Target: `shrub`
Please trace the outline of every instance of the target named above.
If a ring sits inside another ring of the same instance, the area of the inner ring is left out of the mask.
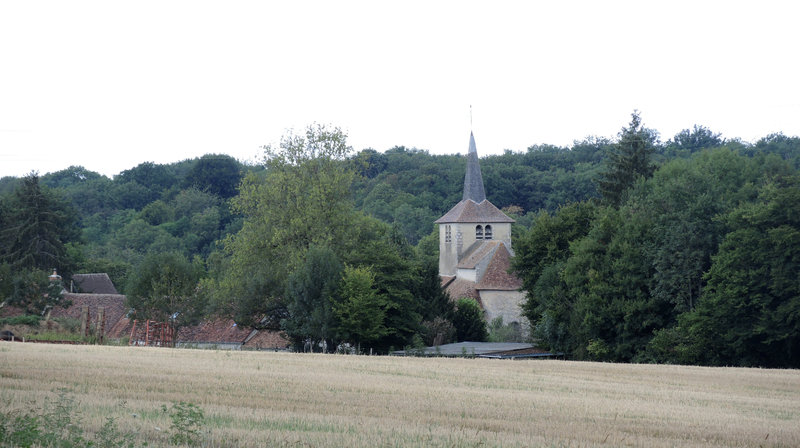
[[[171,428],[174,432],[170,439],[171,443],[178,445],[185,445],[194,446],[199,444],[202,429],[204,421],[204,411],[195,404],[182,401],[178,403],[173,403],[170,413],[170,418],[172,422]],[[166,411],[166,406],[163,406],[161,410]]]
[[[0,412],[0,447],[20,447],[24,448],[37,447],[76,448],[81,447],[118,448],[135,448],[134,435],[130,433],[120,433],[114,417],[108,417],[104,425],[92,440],[85,437],[83,428],[80,427],[81,417],[72,398],[66,395],[65,391],[60,391],[56,400],[47,399],[43,408],[35,408],[25,411]]]
[[[74,400],[61,391],[57,400],[47,400],[43,409],[33,409],[14,417],[12,413],[0,414],[0,446],[8,446],[29,448],[33,446],[50,447],[84,447],[92,444],[83,437],[83,432],[79,426],[81,416],[76,412]]]
[[[456,311],[453,322],[457,332],[457,341],[463,341],[481,342],[486,341],[488,336],[482,310],[477,302],[471,298],[462,298],[457,301]]]
[[[437,346],[447,344],[456,341],[456,329],[450,321],[442,317],[437,317],[430,321],[426,321],[422,324],[425,330],[425,337],[424,341],[427,346]]]
[[[22,315],[18,316],[10,317],[0,319],[0,325],[25,325],[33,327],[37,327],[41,321],[41,317],[36,315]]]
[[[490,322],[488,340],[490,342],[524,342],[524,338],[521,327],[518,323],[514,322],[504,325],[502,316],[499,316]]]

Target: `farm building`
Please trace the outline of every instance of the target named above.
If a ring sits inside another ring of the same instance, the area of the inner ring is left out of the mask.
[[[147,328],[149,323],[135,322],[129,318],[131,309],[126,305],[126,297],[118,292],[108,275],[104,273],[74,274],[70,283],[69,291],[63,290],[63,303],[69,303],[67,307],[57,306],[47,311],[47,318],[65,318],[86,323],[82,329],[87,334],[97,334],[97,329],[102,328],[103,339],[118,339],[131,338],[133,345],[145,345],[148,341]],[[238,327],[232,319],[217,318],[201,322],[197,325],[180,328],[175,339],[175,346],[186,347],[230,349],[278,350],[287,348],[289,343],[279,332],[259,330]],[[2,307],[2,317],[9,317],[24,314],[24,310],[12,306]],[[55,272],[50,278],[55,281],[60,281],[60,277]]]
[[[220,318],[202,322],[197,325],[183,328],[179,330],[176,345],[180,347],[227,349],[282,350],[288,348],[289,342],[278,331],[258,330],[240,327],[231,319],[224,319]]]
[[[69,291],[71,293],[106,294],[118,294],[118,292],[110,278],[106,273],[92,273],[88,274],[74,274],[71,279]]]

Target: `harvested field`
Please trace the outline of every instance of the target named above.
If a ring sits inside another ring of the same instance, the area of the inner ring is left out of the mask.
[[[63,389],[77,401],[86,433],[98,431],[108,415],[116,418],[121,430],[135,432],[138,441],[157,447],[168,444],[169,417],[160,409],[179,401],[194,403],[205,411],[204,446],[345,446],[350,448],[381,446],[513,446],[786,447],[800,447],[800,371],[609,364],[556,361],[522,361],[467,359],[379,357],[94,346],[73,346],[0,342],[0,410],[6,413],[37,406]]]

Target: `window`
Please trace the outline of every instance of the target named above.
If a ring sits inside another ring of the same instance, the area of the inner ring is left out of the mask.
[[[491,225],[486,225],[485,227],[484,234],[484,238],[488,240],[492,239],[492,229]]]
[[[451,232],[451,227],[450,225],[446,225],[445,228],[445,242],[449,243],[452,239]]]
[[[481,225],[477,225],[479,226],[476,226],[476,237],[475,235],[476,240],[478,240],[483,239],[484,235],[483,231],[483,227]]]

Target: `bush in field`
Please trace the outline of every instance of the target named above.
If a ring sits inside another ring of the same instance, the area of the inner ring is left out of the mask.
[[[172,422],[171,428],[174,432],[170,439],[171,443],[178,445],[185,445],[194,446],[199,444],[202,429],[204,422],[204,413],[202,409],[195,404],[182,401],[178,403],[173,403],[170,413],[170,418]],[[166,406],[162,406],[162,410],[166,412]]]
[[[33,408],[26,411],[0,412],[0,447],[19,447],[23,448],[38,447],[71,448],[95,447],[102,448],[134,448],[138,446],[135,440],[135,434],[128,432],[121,432],[114,417],[107,417],[105,422],[98,432],[90,439],[81,426],[81,416],[73,399],[61,391],[55,400],[48,399],[42,408]],[[170,444],[195,446],[199,444],[204,417],[202,409],[191,403],[182,402],[173,404],[169,417],[172,421],[171,428],[174,432],[170,438]],[[162,412],[167,412],[166,406],[162,406]]]
[[[76,412],[74,400],[61,391],[56,401],[48,400],[42,409],[33,409],[17,415],[0,413],[0,446],[19,447],[25,448],[34,446],[49,447],[84,447],[92,444],[84,438],[82,429],[78,426],[80,422],[80,415]]]

